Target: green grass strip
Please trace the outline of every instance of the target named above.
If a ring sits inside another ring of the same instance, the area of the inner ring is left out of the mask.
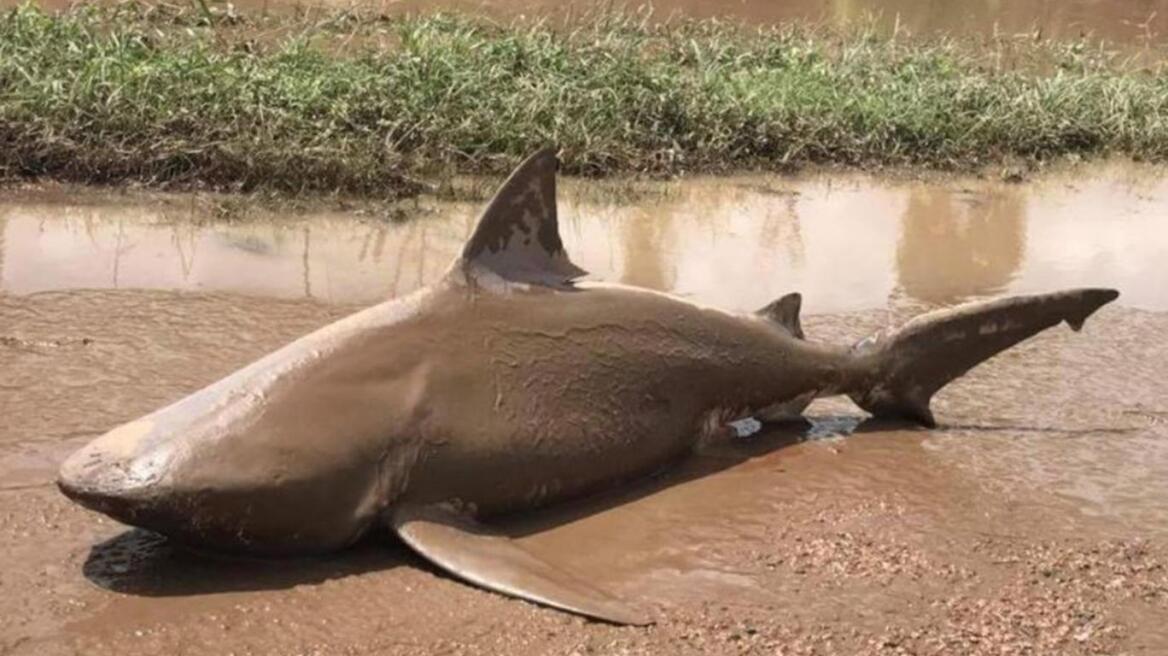
[[[570,172],[600,174],[640,171],[709,171],[828,164],[862,167],[909,166],[970,169],[1019,157],[1033,162],[1067,155],[1117,154],[1162,162],[1168,155],[1168,78],[1161,69],[1138,69],[1079,44],[990,43],[971,49],[949,41],[912,41],[860,33],[835,37],[797,27],[757,31],[708,21],[655,27],[622,17],[597,17],[569,29],[541,24],[497,25],[455,15],[314,22],[267,39],[261,27],[204,25],[192,20],[161,21],[147,12],[83,9],[54,15],[28,6],[0,15],[0,173],[102,183],[135,182],[249,190],[320,191],[392,195],[411,191],[410,178],[432,170],[501,171],[538,146],[556,143]]]

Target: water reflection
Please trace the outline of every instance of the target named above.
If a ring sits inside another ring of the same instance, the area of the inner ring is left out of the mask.
[[[567,248],[592,277],[667,290],[723,307],[752,310],[791,290],[803,291],[810,313],[882,308],[901,295],[929,304],[947,304],[975,296],[1085,285],[1120,287],[1127,305],[1168,310],[1168,297],[1158,287],[1168,276],[1168,232],[1161,223],[1168,206],[1168,179],[1159,170],[1112,166],[1084,176],[1082,171],[1023,185],[956,179],[935,184],[881,180],[862,176],[787,178],[761,176],[699,179],[665,183],[642,201],[622,201],[627,195],[606,192],[606,182],[567,181],[562,187],[561,222]],[[421,218],[399,224],[362,221],[345,213],[324,213],[295,220],[272,216],[228,225],[195,211],[177,212],[171,206],[147,201],[128,205],[99,198],[80,205],[75,199],[34,198],[0,203],[0,290],[14,294],[77,288],[138,288],[216,291],[343,303],[367,303],[403,294],[438,278],[457,254],[479,211],[478,204],[421,200]]]
[[[694,0],[616,0],[611,6],[630,8],[652,6],[654,16],[727,17],[759,24],[779,23],[799,19],[824,22],[841,28],[874,19],[889,32],[898,28],[915,34],[1006,35],[1025,33],[1060,39],[1075,39],[1087,34],[1116,43],[1139,45],[1164,43],[1168,29],[1168,0],[988,0],[967,0],[961,3],[944,0],[824,0]],[[235,5],[263,9],[281,5],[321,7],[371,6],[388,13],[425,12],[440,9],[455,9],[500,17],[523,15],[577,15],[596,8],[595,0],[437,0],[286,0],[278,3],[265,0],[236,0]]]
[[[656,217],[645,211],[632,211],[630,216],[624,219],[621,240],[624,244],[623,253],[621,283],[659,289],[674,289],[676,280],[676,269],[667,259],[672,249],[672,214]]]
[[[896,258],[898,280],[904,292],[914,299],[937,304],[951,304],[970,297],[994,294],[1006,288],[1022,265],[1025,251],[1025,195],[1013,187],[985,191],[955,192],[951,189],[917,185],[911,189],[901,223]]]
[[[841,27],[875,19],[886,31],[903,30],[914,34],[1001,35],[1027,34],[1064,40],[1089,35],[1117,44],[1137,47],[1168,44],[1168,0],[967,0],[961,3],[944,0],[762,0],[617,0],[603,4],[607,7],[631,9],[652,7],[654,17],[730,18],[757,24],[773,24],[799,19],[822,22]],[[456,10],[505,19],[520,16],[574,17],[597,8],[594,0],[373,0],[233,0],[232,5],[246,11],[267,12],[298,9],[319,10],[359,7],[387,14],[420,13],[442,10]],[[39,0],[39,5],[58,10],[72,5],[74,0]],[[17,6],[22,0],[0,0],[0,7]]]
[[[1161,0],[1026,0],[1018,2],[1006,2],[1002,0],[978,0],[956,3],[939,0],[836,0],[826,4],[830,8],[827,17],[835,25],[853,23],[875,13],[880,16],[884,24],[892,23],[915,34],[944,32],[954,34],[999,34],[1036,33],[1048,38],[1073,39],[1086,35],[1093,35],[1113,41],[1133,43],[1162,42],[1168,26],[1168,3]],[[796,2],[809,10],[816,3]]]

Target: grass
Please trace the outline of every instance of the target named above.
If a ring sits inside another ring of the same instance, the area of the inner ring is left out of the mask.
[[[27,6],[0,15],[0,173],[98,183],[137,183],[236,190],[327,191],[383,196],[413,193],[421,176],[445,172],[501,172],[534,148],[555,143],[569,172],[589,174],[710,171],[829,164],[859,167],[908,166],[969,170],[1008,161],[1115,154],[1156,161],[1168,160],[1168,78],[1162,67],[1138,68],[1083,43],[1052,43],[1030,39],[984,41],[976,45],[878,36],[872,32],[833,34],[798,26],[757,31],[710,21],[652,25],[628,16],[598,15],[565,28],[536,23],[502,25],[451,15],[387,18],[336,14],[323,20],[181,13],[125,5],[112,9],[81,8],[55,15]]]

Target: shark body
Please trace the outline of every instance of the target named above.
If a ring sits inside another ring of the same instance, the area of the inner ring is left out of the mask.
[[[570,262],[559,237],[555,203],[555,155],[543,150],[521,164],[490,203],[463,252],[442,280],[407,297],[376,305],[331,324],[156,412],[116,428],[72,455],[61,468],[58,487],[76,502],[122,521],[204,547],[264,554],[318,553],[344,548],[378,525],[386,525],[419,554],[455,576],[490,589],[610,622],[640,624],[650,621],[642,611],[545,562],[487,528],[490,517],[586,494],[660,469],[725,433],[728,423],[741,418],[795,415],[815,397],[845,394],[876,415],[934,424],[928,399],[947,382],[1010,345],[1066,320],[1076,330],[1087,316],[1118,295],[1113,290],[1083,289],[970,304],[917,318],[900,329],[847,347],[809,343],[798,322],[799,295],[791,294],[754,313],[731,313],[639,287],[575,282],[584,272]]]

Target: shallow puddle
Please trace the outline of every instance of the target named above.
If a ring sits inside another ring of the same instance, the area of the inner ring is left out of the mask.
[[[56,466],[69,451],[111,426],[161,406],[358,306],[407,292],[440,276],[469,234],[482,203],[419,199],[412,219],[397,224],[341,212],[279,218],[255,209],[233,223],[216,220],[210,203],[188,197],[53,191],[9,192],[0,201],[0,533],[0,653],[217,653],[227,643],[239,653],[610,653],[738,653],[742,644],[700,641],[761,636],[784,645],[845,626],[825,647],[793,653],[860,653],[894,625],[943,642],[951,629],[993,646],[993,636],[975,633],[1003,618],[1034,618],[1035,624],[994,629],[1019,644],[1051,634],[1046,653],[1108,652],[1107,622],[1124,628],[1124,651],[1159,654],[1168,641],[1151,618],[1168,592],[1151,554],[1168,540],[1168,347],[1161,338],[1168,330],[1168,179],[1162,170],[1113,164],[1012,184],[967,178],[893,180],[862,175],[705,178],[659,183],[563,181],[559,209],[565,247],[593,278],[663,289],[728,309],[751,310],[792,289],[804,293],[809,338],[845,343],[925,309],[976,297],[1086,285],[1118,287],[1124,295],[1076,333],[1056,328],[981,366],[940,393],[934,407],[942,425],[932,432],[869,422],[845,400],[816,402],[810,426],[780,427],[711,450],[662,476],[595,498],[511,519],[503,528],[545,557],[651,609],[662,620],[656,629],[631,632],[581,622],[442,579],[382,535],[337,557],[294,561],[232,561],[196,556],[78,509],[50,486]]]
[[[1087,35],[1131,47],[1162,46],[1168,36],[1168,0],[1031,0],[1008,2],[997,0],[971,0],[959,3],[930,0],[745,0],[623,0],[601,3],[590,0],[392,0],[235,0],[232,5],[246,11],[279,11],[293,8],[331,10],[356,7],[393,14],[441,11],[462,11],[502,19],[526,16],[565,18],[596,11],[599,4],[606,8],[633,10],[650,8],[653,19],[676,17],[732,19],[753,24],[775,24],[801,19],[843,28],[873,21],[887,31],[902,31],[922,35],[950,34],[959,36],[1022,35],[1038,38],[1073,40]],[[60,8],[69,6],[68,0],[40,0],[41,6]],[[18,0],[0,0],[0,7],[19,4]]]
[[[1010,35],[1025,33],[1050,38],[1075,39],[1088,34],[1115,42],[1138,44],[1163,42],[1168,26],[1168,3],[1161,0],[1030,0],[1019,2],[1003,2],[999,0],[977,0],[955,3],[932,0],[794,0],[779,2],[767,0],[659,0],[649,3],[625,0],[612,5],[634,8],[648,4],[656,17],[728,18],[759,24],[771,24],[799,20],[820,22],[839,27],[853,26],[874,19],[884,28],[905,30],[914,34],[991,35]],[[577,13],[595,8],[596,3],[579,0],[564,2],[545,0],[519,3],[512,0],[444,0],[438,3],[415,0],[372,0],[370,4],[394,11],[427,11],[439,6],[499,16],[553,14],[567,10]],[[352,0],[306,1],[303,6],[348,6]]]
[[[941,181],[892,181],[864,176],[789,178],[758,176],[690,179],[674,183],[567,183],[561,191],[561,230],[572,257],[598,279],[659,289],[733,309],[758,308],[789,290],[802,291],[809,312],[835,312],[883,308],[904,298],[928,304],[949,304],[984,295],[1036,292],[1071,286],[1111,286],[1121,289],[1125,306],[1153,310],[1168,310],[1168,233],[1161,226],[1168,209],[1168,177],[1159,170],[1116,165],[1083,176],[1082,171],[1058,174],[1024,185],[961,178]],[[482,204],[420,200],[413,220],[393,224],[337,213],[288,218],[260,214],[232,224],[217,223],[205,205],[138,202],[35,194],[18,200],[0,200],[0,290],[16,295],[67,289],[157,289],[228,292],[287,299],[308,298],[333,303],[368,303],[403,294],[441,276],[468,236]]]

